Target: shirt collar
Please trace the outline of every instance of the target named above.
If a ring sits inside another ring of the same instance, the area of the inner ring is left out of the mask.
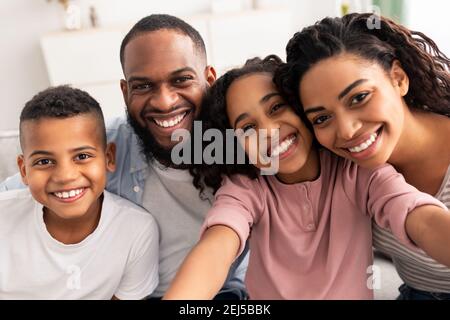
[[[136,173],[136,172],[140,171],[145,170],[148,168],[148,164],[146,160],[145,156],[141,151],[137,135],[133,132],[132,137],[132,141],[130,149],[130,174]]]

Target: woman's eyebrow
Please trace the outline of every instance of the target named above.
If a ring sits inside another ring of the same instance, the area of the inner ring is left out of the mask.
[[[319,106],[315,107],[309,108],[306,110],[304,110],[304,114],[307,115],[310,113],[314,113],[319,112],[324,110],[326,109],[322,106]]]
[[[340,100],[352,90],[352,89],[365,82],[369,80],[365,79],[360,79],[358,80],[357,80],[344,89],[338,96],[339,101]]]

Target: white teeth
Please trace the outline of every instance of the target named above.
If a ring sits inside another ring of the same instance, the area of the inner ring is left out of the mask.
[[[374,134],[371,134],[368,140],[364,142],[359,145],[348,149],[351,153],[357,153],[366,150],[369,146],[373,144],[377,137],[378,136],[377,133],[372,133]]]
[[[175,117],[171,119],[162,121],[154,119],[154,121],[158,126],[166,128],[172,127],[180,123],[184,118],[187,113],[186,112],[182,114]]]
[[[72,198],[78,195],[83,192],[83,189],[75,189],[73,190],[61,192],[58,192],[52,193],[59,198],[64,199]]]
[[[287,139],[286,139],[280,144],[276,147],[274,148],[270,156],[272,158],[278,157],[281,154],[287,151],[294,141],[295,141],[296,137],[297,136],[291,136],[291,138]]]

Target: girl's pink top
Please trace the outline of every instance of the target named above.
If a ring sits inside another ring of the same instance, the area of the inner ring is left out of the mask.
[[[439,201],[407,184],[402,176],[391,165],[384,165],[374,170],[365,169],[325,151],[320,151],[321,173],[317,180],[288,185],[281,182],[274,176],[261,176],[254,180],[238,175],[224,179],[223,185],[216,194],[216,199],[206,218],[201,232],[214,225],[224,225],[233,229],[239,236],[241,243],[240,254],[248,237],[250,242],[250,258],[246,278],[246,285],[251,299],[373,299],[372,279],[380,276],[373,268],[371,219],[384,228],[390,229],[399,240],[411,248],[417,249],[407,236],[405,229],[405,220],[409,212],[421,205],[431,204],[447,209]]]

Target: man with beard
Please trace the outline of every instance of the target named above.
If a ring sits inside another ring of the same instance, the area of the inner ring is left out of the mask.
[[[127,110],[127,119],[121,118],[115,119],[107,125],[108,142],[115,142],[117,147],[116,156],[116,171],[108,177],[107,190],[126,198],[141,206],[151,213],[157,221],[160,235],[159,266],[159,285],[151,296],[155,298],[162,297],[176,273],[183,260],[199,239],[200,228],[213,199],[212,194],[204,193],[205,197],[201,198],[199,192],[193,185],[193,179],[186,166],[176,167],[171,160],[171,150],[178,142],[171,141],[172,132],[180,128],[192,131],[193,123],[199,113],[202,99],[209,86],[215,81],[216,76],[214,68],[207,65],[205,45],[199,33],[191,26],[178,18],[167,15],[151,15],[140,20],[128,33],[123,40],[120,51],[120,59],[125,79],[121,80],[120,84]],[[233,266],[221,292],[216,299],[241,299],[246,297],[243,281],[247,264],[247,258],[244,254]],[[15,188],[12,178],[1,185],[0,190]]]

